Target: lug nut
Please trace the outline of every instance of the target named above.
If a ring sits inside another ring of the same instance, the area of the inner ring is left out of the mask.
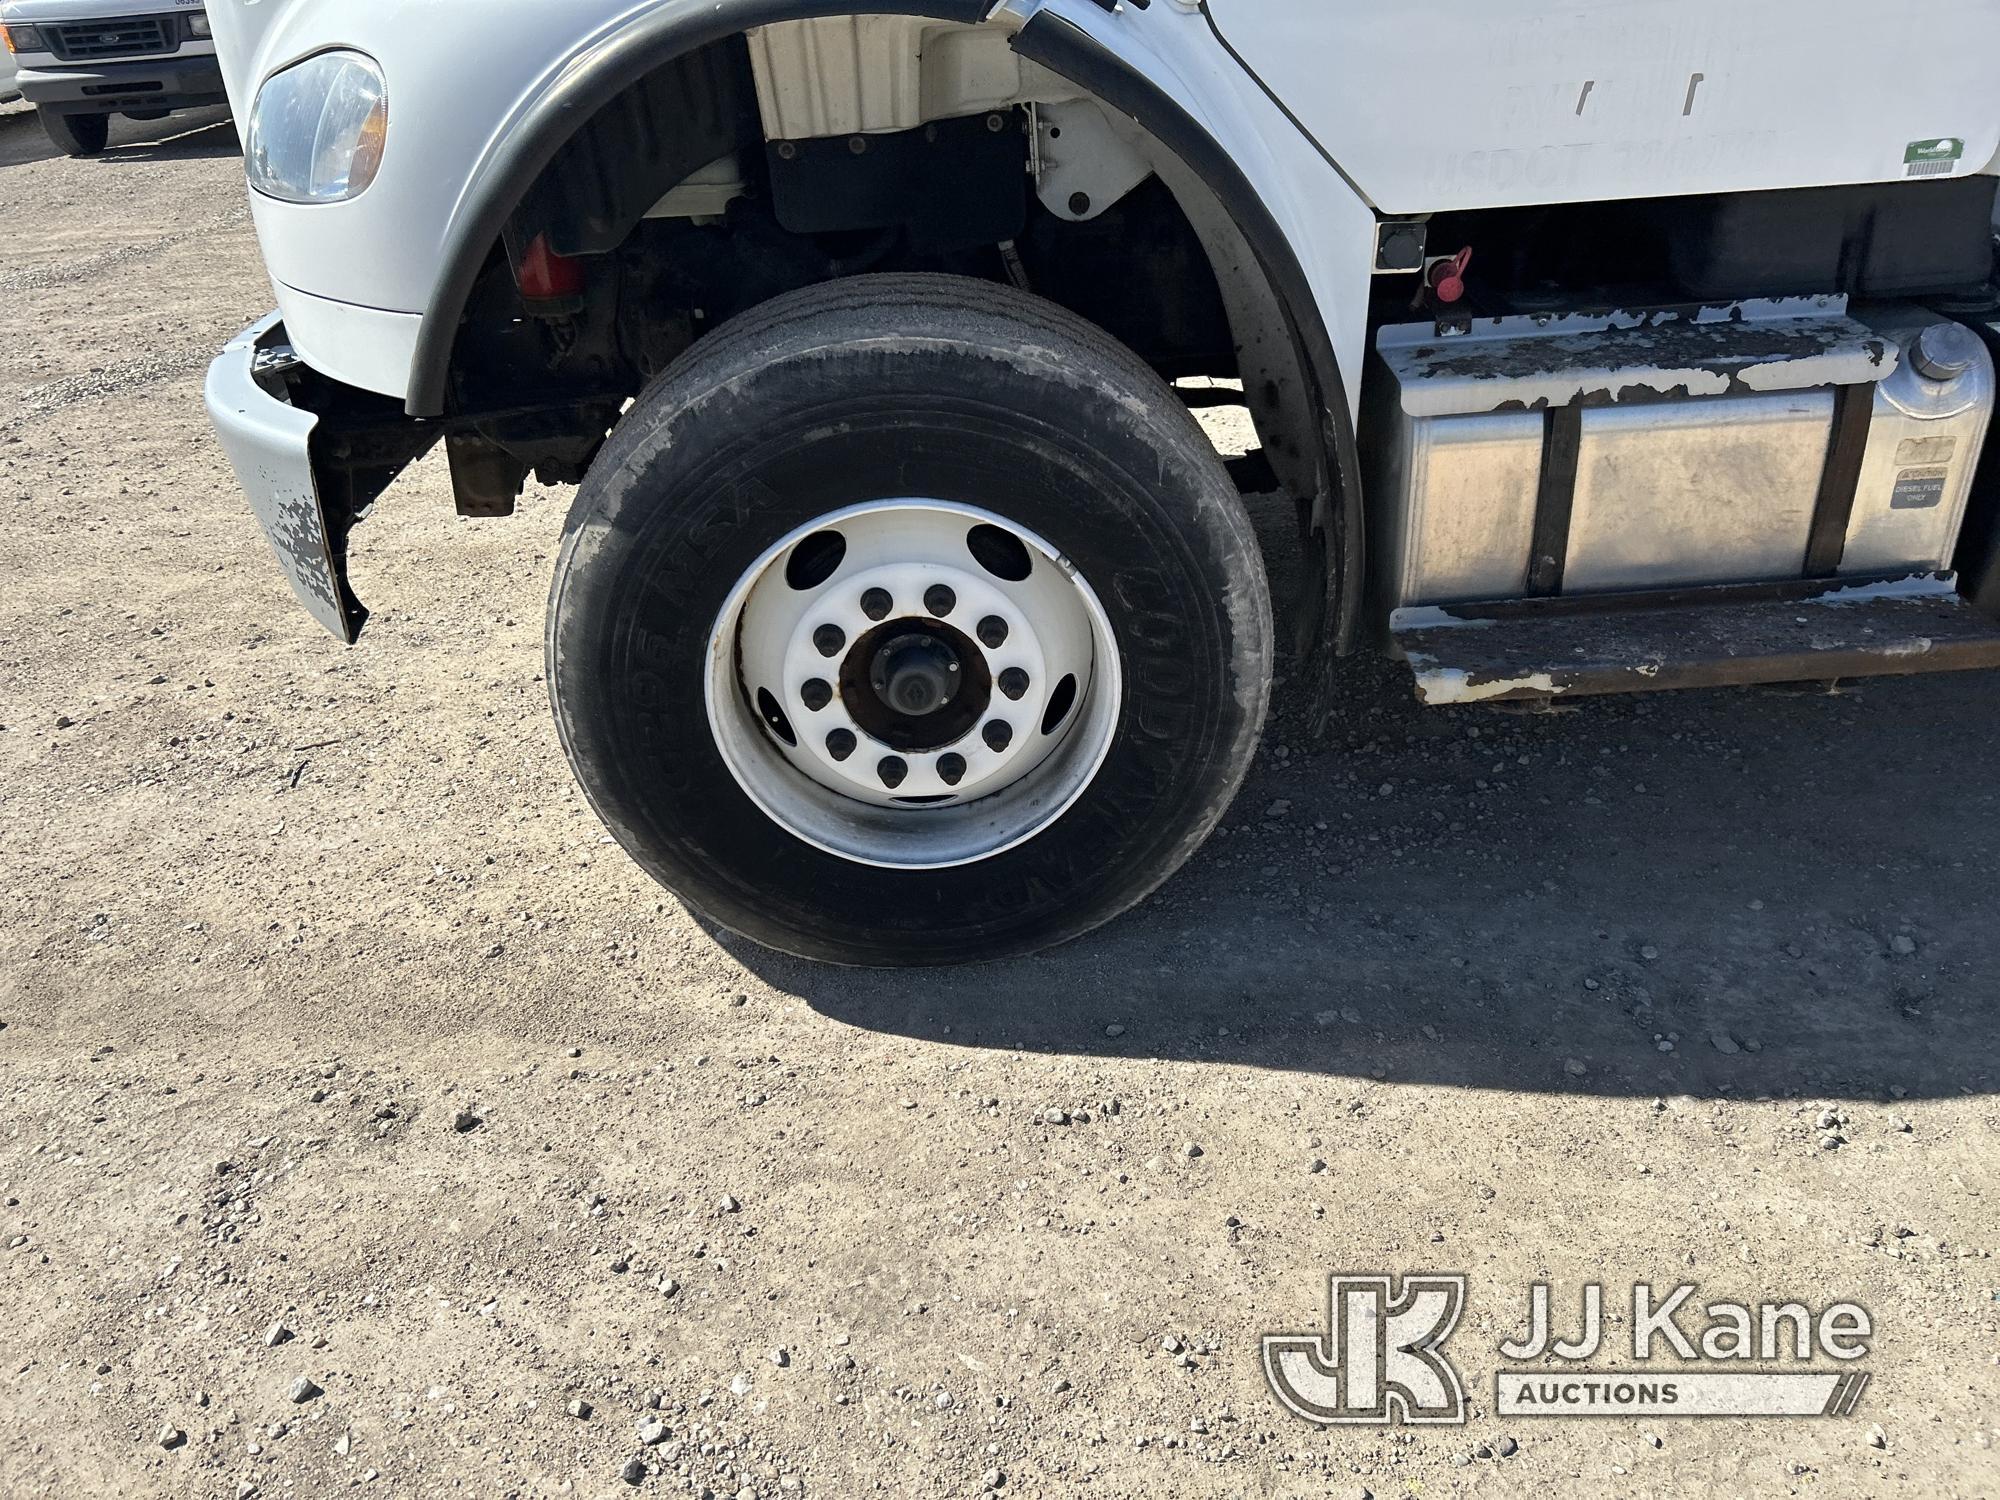
[[[1009,628],[1006,622],[998,616],[989,615],[981,620],[977,627],[977,635],[982,644],[991,649],[996,649],[1005,643],[1009,633]]]
[[[924,602],[927,612],[937,618],[947,617],[952,611],[957,603],[955,592],[946,585],[938,584],[928,588],[924,596]]]
[[[821,679],[816,678],[806,681],[801,690],[801,698],[809,711],[818,712],[826,708],[831,701],[833,694],[830,684]]]
[[[1010,700],[1017,701],[1024,696],[1030,685],[1030,678],[1025,670],[1017,667],[1006,669],[998,675],[997,684],[1002,694]]]
[[[844,631],[836,625],[826,623],[814,631],[813,640],[815,646],[822,656],[830,658],[837,654],[846,644],[846,637]]]
[[[857,746],[857,739],[853,732],[845,728],[836,728],[827,734],[825,741],[828,752],[836,761],[843,762],[852,755]]]
[[[948,753],[938,758],[937,769],[940,779],[949,786],[957,786],[967,772],[967,762],[957,753]]]
[[[866,590],[861,597],[861,607],[864,614],[872,621],[880,621],[886,618],[893,608],[893,599],[886,590],[877,587]]]
[[[1004,751],[1012,741],[1012,728],[1006,723],[997,719],[986,722],[981,731],[983,740],[990,749],[996,752]]]
[[[878,764],[878,775],[885,786],[892,790],[901,785],[907,777],[908,771],[907,763],[899,757],[889,756],[883,758]]]

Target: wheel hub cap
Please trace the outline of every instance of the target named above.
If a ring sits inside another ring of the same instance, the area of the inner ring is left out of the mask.
[[[860,862],[910,868],[940,867],[989,857],[1034,835],[1066,811],[1097,771],[1110,747],[1120,695],[1120,673],[1108,619],[1089,585],[1041,538],[990,513],[938,500],[889,500],[832,513],[784,538],[740,579],[711,636],[708,709],[718,748],[741,786],[763,810],[799,838]]]
[[[898,635],[878,649],[869,665],[869,681],[880,702],[895,712],[914,720],[926,718],[947,707],[957,697],[965,677],[959,655],[943,637],[921,629]]]

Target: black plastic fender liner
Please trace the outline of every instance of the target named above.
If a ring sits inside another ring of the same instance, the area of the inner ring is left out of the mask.
[[[471,207],[456,220],[416,342],[404,408],[413,417],[437,416],[445,410],[450,364],[460,322],[476,280],[512,213],[561,148],[611,99],[655,70],[699,49],[760,26],[854,14],[900,14],[972,25],[985,19],[995,0],[666,0],[571,63],[530,114],[487,162],[464,196]]]
[[[1044,10],[1033,15],[1011,44],[1019,54],[1074,83],[1107,106],[1129,116],[1198,176],[1234,220],[1267,276],[1286,319],[1309,394],[1321,418],[1318,461],[1322,490],[1336,510],[1327,520],[1329,610],[1323,643],[1343,652],[1352,648],[1357,638],[1364,591],[1365,528],[1357,444],[1343,378],[1319,304],[1288,237],[1254,186],[1214,137],[1162,88],[1074,24]]]

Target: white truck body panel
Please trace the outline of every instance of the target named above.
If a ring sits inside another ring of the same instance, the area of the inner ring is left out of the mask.
[[[1236,162],[1295,246],[1333,339],[1352,405],[1360,392],[1377,209],[1400,212],[1902,179],[1913,142],[1959,142],[1942,176],[1986,170],[2000,151],[2000,93],[1991,86],[1990,59],[2000,53],[2000,5],[1991,0],[1914,0],[1885,25],[1879,0],[1581,0],[1556,10],[1530,0],[1419,0],[1391,7],[1350,0],[1211,0],[1216,19],[1178,2],[1109,13],[1091,0],[1009,0],[990,23],[997,37],[1040,9],[1059,14],[1170,94]],[[246,121],[258,81],[316,50],[346,45],[374,56],[388,80],[391,125],[378,179],[348,203],[304,206],[253,196],[254,216],[273,281],[326,302],[293,329],[301,354],[326,373],[387,394],[405,391],[385,313],[416,317],[428,304],[446,248],[506,140],[569,71],[603,43],[665,11],[705,9],[708,1],[488,0],[452,24],[439,6],[415,14],[398,0],[231,0],[215,7],[216,30],[236,114]],[[785,52],[800,64],[814,38],[800,28],[758,38],[767,130],[899,129],[936,111],[991,105],[1010,68],[983,36],[899,17],[854,27],[893,44],[880,56],[824,66],[816,98],[772,88]],[[1062,81],[1021,64],[1021,97],[1074,95]],[[340,328],[339,303],[367,310],[354,348]]]
[[[367,192],[345,203],[287,204],[252,192],[252,211],[268,272],[280,286],[360,308],[415,315],[427,305],[443,257],[447,234],[478,164],[501,141],[520,112],[545,89],[565,58],[579,51],[622,7],[599,0],[552,6],[529,0],[497,0],[466,10],[460,24],[442,25],[435,10],[414,25],[409,7],[394,0],[343,0],[338,4],[217,4],[212,16],[233,112],[246,130],[257,86],[271,74],[311,53],[346,46],[375,58],[387,79],[390,121],[380,172]],[[296,346],[314,367],[367,388],[400,394],[405,380],[384,385],[378,371],[366,378],[336,337],[310,337]]]
[[[339,204],[294,205],[252,195],[253,213],[269,273],[282,287],[373,310],[416,315],[427,306],[446,244],[480,177],[513,129],[580,57],[658,7],[587,0],[553,8],[533,0],[491,0],[478,8],[476,25],[451,28],[446,45],[396,0],[343,0],[343,4],[217,5],[217,38],[237,117],[247,120],[257,82],[293,61],[330,46],[352,46],[377,59],[388,81],[391,124],[380,173],[368,193]],[[1271,99],[1217,43],[1201,17],[1167,9],[1109,15],[1089,0],[1051,0],[1050,6],[1161,85],[1230,152],[1286,228],[1327,311],[1351,391],[1359,388],[1374,215]],[[378,361],[357,361],[324,317],[293,333],[300,353],[315,367],[365,388],[400,395],[405,382],[388,383]]]
[[[1890,181],[1991,170],[2000,151],[2000,92],[1995,89],[1993,58],[2000,53],[2000,7],[1991,0],[1913,0],[1895,7],[1862,0],[1431,0],[1387,6],[1363,0],[1208,0],[1222,36],[1290,109],[1377,208],[1392,213]],[[1914,145],[1941,140],[1962,143],[1947,171],[1906,159]]]
[[[420,314],[391,311],[320,297],[274,281],[274,293],[289,339],[314,367],[340,381],[367,390],[396,394],[405,388],[422,320]]]

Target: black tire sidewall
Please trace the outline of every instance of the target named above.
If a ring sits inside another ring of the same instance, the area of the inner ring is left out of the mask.
[[[103,151],[108,141],[110,118],[109,114],[60,114],[39,110],[41,124],[51,141],[59,150],[72,157],[94,156]]]
[[[854,350],[781,362],[687,402],[675,391],[630,417],[579,495],[551,599],[551,688],[566,747],[593,804],[641,864],[710,918],[772,947],[861,965],[951,961],[1030,951],[1081,933],[1141,898],[1192,853],[1228,804],[1261,724],[1269,670],[1268,603],[1253,539],[1221,472],[1174,473],[1158,433],[1124,403],[1008,373],[1008,364],[944,348],[888,353]],[[1017,848],[964,867],[918,871],[872,868],[817,849],[783,830],[743,793],[712,739],[704,697],[710,632],[736,583],[781,536],[848,505],[904,497],[949,500],[996,512],[1041,536],[1070,559],[1097,592],[1120,646],[1123,699],[1115,742],[1095,779],[1065,815]]]

